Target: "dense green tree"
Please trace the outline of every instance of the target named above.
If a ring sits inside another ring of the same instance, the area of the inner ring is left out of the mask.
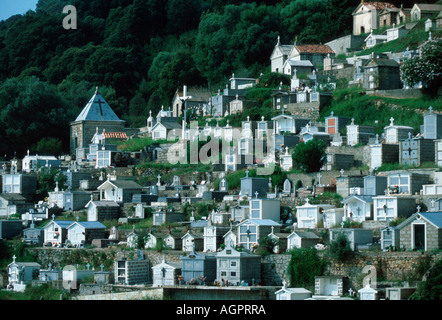
[[[175,53],[171,60],[164,65],[159,75],[159,83],[158,81],[159,89],[168,97],[173,97],[176,90],[184,85],[191,86],[200,85],[204,84],[204,81],[200,74],[199,70],[195,67],[195,63],[193,60],[191,52],[185,50]]]
[[[125,119],[132,128],[142,125],[149,109],[155,113],[163,106],[169,106],[176,89],[185,84],[189,86],[208,86],[213,91],[224,88],[227,80],[232,75],[257,78],[263,73],[258,89],[278,88],[280,82],[287,86],[290,80],[286,77],[267,73],[270,56],[279,34],[282,44],[292,44],[297,37],[298,43],[322,43],[352,32],[352,11],[360,4],[359,0],[143,0],[38,0],[36,11],[14,16],[0,23],[0,124],[0,134],[3,138],[0,142],[0,154],[22,152],[46,137],[53,137],[61,140],[65,149],[68,143],[68,123],[74,119],[94,92],[96,85],[117,114]],[[239,124],[247,114],[254,120],[272,115],[271,100],[267,91],[251,91],[245,103],[246,113],[229,117],[231,123]],[[62,10],[65,5],[76,6],[78,18],[77,30],[65,30],[62,26],[63,15]],[[425,83],[430,85],[440,80],[437,76],[438,61],[429,69],[418,63],[408,69],[414,69],[418,67]],[[364,118],[364,108],[350,106],[346,112],[354,112],[355,120]],[[413,5],[411,0],[404,0],[404,7]],[[432,55],[429,51],[428,56],[435,59],[439,50]],[[391,0],[399,7],[402,1]],[[27,85],[28,89],[23,91],[21,87]]]
[[[69,130],[67,130],[69,121],[73,117],[64,100],[54,87],[33,77],[20,80],[16,78],[9,79],[0,86],[0,124],[4,131],[3,140],[7,142],[8,148],[2,151],[10,155],[16,151],[18,155],[23,155],[27,149],[39,141],[41,138],[50,136],[60,138],[64,142],[68,141]]]
[[[277,10],[271,6],[244,3],[240,5],[226,5],[222,13],[207,13],[203,15],[198,30],[195,46],[195,61],[200,71],[212,83],[219,83],[222,79],[243,68],[251,68],[256,72],[268,64],[268,59],[274,47],[278,33],[278,27]]]
[[[35,153],[42,155],[54,155],[58,156],[62,154],[63,153],[63,149],[62,142],[60,139],[51,137],[45,137],[38,141],[38,142],[35,147],[32,148]]]
[[[287,273],[289,277],[291,287],[310,287],[314,285],[314,280],[316,276],[321,276],[324,271],[326,264],[326,262],[322,259],[319,256],[316,249],[312,248],[295,248],[290,251],[290,260],[287,269]]]
[[[203,4],[201,0],[168,0],[166,8],[167,25],[166,27],[169,33],[176,34],[174,33],[180,32],[187,31],[197,27],[199,23],[200,17],[204,9]]]
[[[296,146],[292,155],[293,160],[293,164],[295,168],[302,170],[308,173],[313,172],[319,171],[323,164],[325,160],[325,156],[326,144],[321,140],[317,139],[313,139],[306,142],[302,141]]]
[[[88,58],[85,63],[85,72],[88,76],[89,80],[97,85],[103,85],[115,88],[117,95],[127,97],[132,90],[141,79],[137,66],[138,60],[137,56],[130,49],[113,47],[111,48],[100,46]]]

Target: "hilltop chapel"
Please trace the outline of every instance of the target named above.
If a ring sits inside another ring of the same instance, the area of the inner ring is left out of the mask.
[[[109,105],[98,92],[98,88],[97,86],[95,93],[75,120],[70,123],[70,149],[72,155],[77,155],[78,151],[81,150],[87,149],[97,131],[102,132],[102,131],[111,132],[125,132],[125,121],[118,118],[118,117]]]

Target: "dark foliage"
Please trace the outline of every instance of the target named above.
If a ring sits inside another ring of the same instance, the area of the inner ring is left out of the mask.
[[[118,116],[127,120],[129,126],[136,127],[144,123],[149,110],[156,112],[163,106],[168,107],[176,90],[184,85],[203,87],[208,86],[214,92],[223,87],[232,73],[244,77],[258,77],[268,69],[270,57],[279,34],[282,43],[291,44],[296,38],[299,43],[324,43],[351,32],[351,12],[359,5],[360,0],[240,0],[58,0],[39,0],[36,12],[30,11],[24,15],[16,15],[0,23],[0,133],[4,138],[0,143],[0,154],[12,155],[15,150],[19,156],[43,138],[51,137],[62,141],[64,151],[68,150],[68,123],[73,120],[87,101],[96,86],[107,93],[105,97]],[[65,16],[62,11],[65,5],[75,5],[78,16],[78,29],[65,30],[61,24]],[[288,78],[269,75],[261,83],[271,85],[288,84]],[[253,111],[262,106],[270,107],[268,100],[254,101],[249,105]]]

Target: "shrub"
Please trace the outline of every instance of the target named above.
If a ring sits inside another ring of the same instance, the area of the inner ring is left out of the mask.
[[[345,234],[341,233],[339,233],[334,241],[330,242],[329,256],[339,261],[346,261],[350,259],[354,256],[354,252],[352,250],[350,246],[350,243]]]
[[[409,298],[412,300],[442,300],[442,259],[439,259],[429,270],[426,279],[419,285],[417,291]]]
[[[308,287],[314,285],[314,281],[316,276],[322,275],[325,269],[326,263],[317,253],[316,249],[312,248],[295,248],[290,251],[291,257],[287,269],[287,273],[289,277],[291,287]]]
[[[277,244],[277,240],[273,238],[272,239],[269,235],[265,235],[260,241],[259,239],[259,248],[257,249],[257,253],[263,255],[267,254],[272,253],[274,248]]]

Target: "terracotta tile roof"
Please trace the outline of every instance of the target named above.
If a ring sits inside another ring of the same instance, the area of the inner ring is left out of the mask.
[[[380,10],[386,8],[398,8],[395,5],[387,2],[365,2],[365,5],[373,6],[376,10]]]
[[[296,45],[296,49],[301,53],[321,53],[326,54],[331,53],[329,54],[334,54],[334,51],[327,45],[315,45],[312,44],[308,45]]]
[[[128,139],[127,134],[124,132],[103,132],[103,137],[106,139]]]

